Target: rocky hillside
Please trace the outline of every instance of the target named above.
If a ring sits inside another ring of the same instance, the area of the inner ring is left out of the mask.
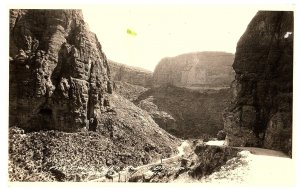
[[[216,137],[218,131],[223,128],[222,113],[229,103],[231,95],[229,88],[220,90],[208,89],[200,91],[201,90],[191,90],[186,88],[182,88],[170,85],[166,85],[150,89],[141,94],[135,102],[138,106],[147,111],[161,128],[178,137],[183,138],[203,138],[209,136]]]
[[[120,81],[128,83],[135,85],[143,86],[144,87],[148,87],[152,86],[152,72],[144,69],[130,66],[123,64],[118,63],[113,61],[108,61],[109,69],[110,67],[110,72],[112,80],[116,81]]]
[[[113,82],[114,86],[114,91],[118,94],[122,96],[130,101],[134,101],[138,99],[140,95],[141,95],[145,92],[149,90],[151,88],[146,88],[142,86],[135,85],[120,81],[115,81]]]
[[[230,53],[220,52],[199,52],[195,53],[191,53],[180,55],[175,57],[163,58],[156,67],[153,76],[154,84],[157,86],[164,84],[171,84],[176,86],[185,87],[229,87],[234,78],[234,72],[232,66],[234,55]]]
[[[9,177],[11,181],[82,181],[87,180],[104,172],[108,168],[120,169],[130,165],[134,166],[147,163],[158,159],[161,155],[168,156],[175,153],[179,140],[160,129],[148,114],[129,101],[113,93],[112,88],[108,63],[95,34],[90,32],[84,20],[80,10],[36,10],[10,10],[10,54],[9,67],[10,71],[9,100],[9,123],[10,127],[9,144]]]
[[[233,85],[235,98],[232,105],[228,109],[224,116],[225,123],[224,127],[227,132],[230,144],[236,146],[260,146],[272,149],[281,150],[291,155],[292,145],[292,112],[293,88],[293,12],[269,11],[259,11],[249,24],[246,31],[238,42],[233,67],[236,73],[235,81]]]
[[[156,161],[162,156],[165,158],[176,152],[175,148],[181,143],[178,140],[161,129],[146,112],[138,108],[131,102],[115,94],[109,97],[112,107],[112,111],[103,113],[101,117],[97,122],[96,131],[86,131],[74,133],[67,133],[60,131],[42,131],[26,133],[22,129],[14,127],[10,127],[9,142],[9,177],[10,181],[86,181],[98,178],[105,175],[110,168],[117,172],[129,166],[137,166]]]

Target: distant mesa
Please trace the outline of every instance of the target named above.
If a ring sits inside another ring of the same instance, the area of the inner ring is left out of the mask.
[[[159,86],[165,84],[169,84],[174,85],[180,87],[188,87],[192,88],[203,87],[229,87],[231,82],[234,80],[234,71],[232,65],[234,58],[234,54],[223,52],[198,52],[194,53],[189,53],[180,55],[175,57],[171,57],[163,58],[158,64],[155,69],[153,76],[154,85]]]

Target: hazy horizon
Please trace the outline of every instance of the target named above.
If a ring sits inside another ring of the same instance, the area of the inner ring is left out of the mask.
[[[84,19],[88,23],[90,30],[96,34],[108,59],[112,60],[116,62],[153,71],[160,60],[165,57],[171,57],[191,52],[216,51],[235,53],[236,45],[239,39],[246,29],[248,24],[258,11],[256,7],[236,6],[187,5],[102,5],[98,6],[88,7],[83,9]],[[127,29],[133,30],[137,35],[131,35],[127,33]]]

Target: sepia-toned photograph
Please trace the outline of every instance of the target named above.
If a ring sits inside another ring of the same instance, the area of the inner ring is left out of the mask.
[[[104,183],[194,183],[201,185],[215,185],[292,186],[296,183],[293,138],[293,83],[294,49],[294,5],[285,6],[225,5],[193,4],[97,4],[78,7],[29,7],[9,6],[9,66],[8,127],[2,127],[8,129],[8,182],[75,182],[96,183],[100,186]]]

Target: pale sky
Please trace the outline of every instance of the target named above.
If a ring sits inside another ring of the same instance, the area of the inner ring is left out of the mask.
[[[181,5],[103,5],[83,8],[84,19],[88,24],[92,32],[96,33],[99,40],[108,59],[125,64],[144,68],[153,71],[160,60],[165,57],[174,56],[185,53],[201,51],[222,51],[235,53],[236,45],[239,39],[244,32],[247,26],[258,10],[257,8],[247,6],[239,7],[227,6]],[[137,33],[137,36],[131,36],[126,33],[128,27]]]

